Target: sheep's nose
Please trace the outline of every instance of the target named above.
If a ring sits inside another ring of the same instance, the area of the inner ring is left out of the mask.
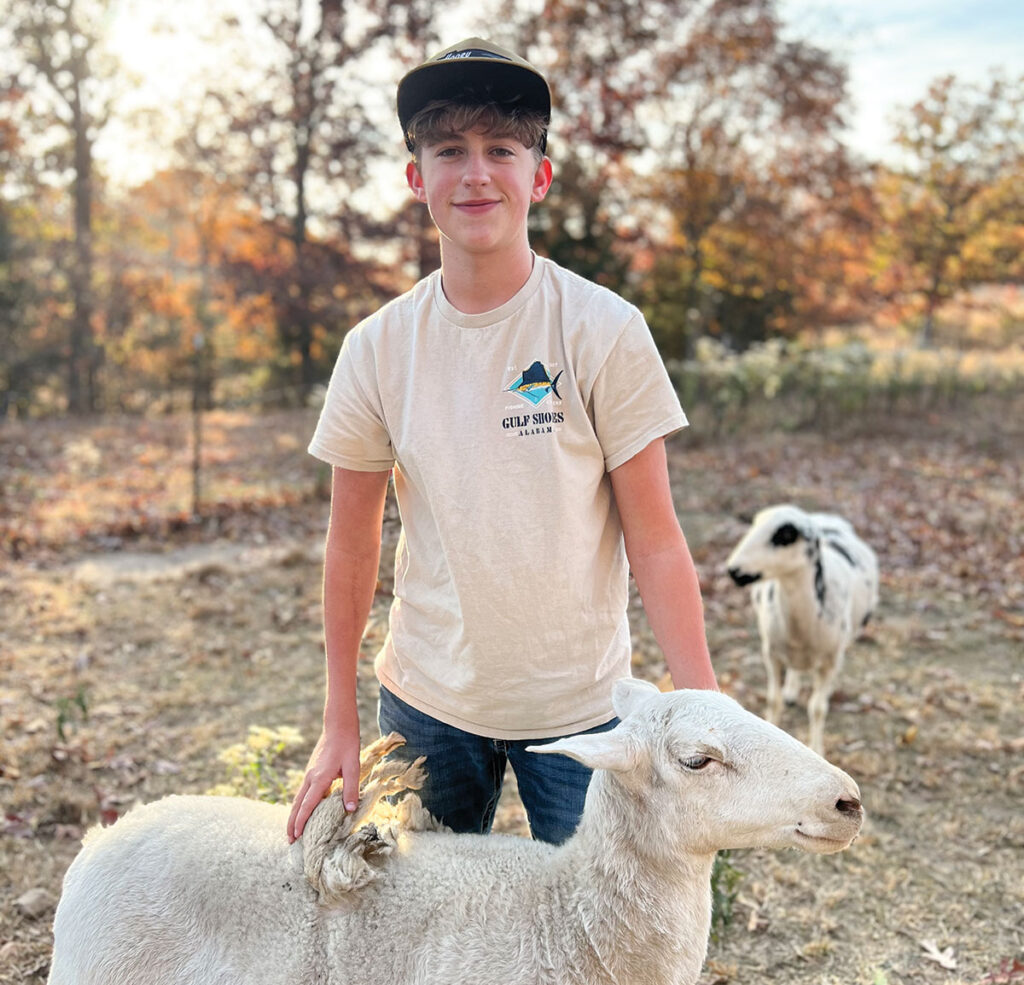
[[[836,803],[836,809],[841,813],[854,815],[862,813],[862,806],[860,800],[855,798],[840,798]]]
[[[728,573],[736,585],[743,587],[757,581],[761,576],[758,574],[750,574],[745,572],[739,567],[729,567]]]

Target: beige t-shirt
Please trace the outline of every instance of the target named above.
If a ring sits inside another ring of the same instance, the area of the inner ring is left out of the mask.
[[[446,301],[438,271],[358,325],[346,335],[309,452],[332,465],[362,472],[392,469],[402,525],[395,561],[395,588],[388,635],[375,665],[381,683],[410,705],[440,720],[473,733],[508,739],[565,735],[603,723],[611,717],[610,685],[630,671],[630,633],[627,619],[628,569],[608,473],[652,442],[687,425],[685,417],[641,313],[617,295],[538,257],[529,281],[510,301],[489,313],[464,315]]]

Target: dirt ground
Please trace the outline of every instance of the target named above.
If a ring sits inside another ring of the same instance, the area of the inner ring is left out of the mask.
[[[848,852],[826,857],[787,852],[736,852],[729,861],[741,874],[732,922],[711,946],[702,984],[762,982],[795,985],[974,985],[1024,982],[1024,519],[1019,433],[995,430],[982,442],[969,429],[934,420],[896,434],[831,439],[815,434],[736,435],[712,447],[685,434],[671,443],[671,468],[678,511],[701,575],[712,652],[722,686],[755,712],[763,709],[764,676],[746,593],[732,586],[721,565],[755,509],[780,500],[844,513],[879,553],[883,575],[879,616],[851,652],[827,721],[828,756],[859,781],[869,817],[864,832]],[[203,792],[224,778],[218,752],[244,738],[250,725],[296,727],[307,740],[288,762],[300,767],[317,734],[323,687],[318,561],[328,504],[313,492],[323,478],[301,450],[311,417],[299,413],[259,419],[227,415],[214,419],[209,482],[216,495],[200,523],[181,515],[187,460],[183,423],[0,424],[0,720],[0,983],[41,983],[48,970],[53,905],[84,828],[169,792]],[[372,657],[383,638],[398,512],[388,506],[381,584],[365,639],[360,692],[365,736],[374,737]],[[635,674],[657,681],[665,670],[636,599],[632,607]],[[499,829],[525,834],[524,816],[510,786],[499,816]],[[784,726],[805,738],[805,714],[789,708]],[[24,895],[40,889],[38,912],[27,914]]]

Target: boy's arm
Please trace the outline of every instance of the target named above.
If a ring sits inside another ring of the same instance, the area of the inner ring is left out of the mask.
[[[624,534],[627,556],[643,602],[650,626],[663,653],[674,684],[678,687],[717,689],[717,683],[708,652],[698,577],[672,502],[664,440],[656,439],[636,455],[609,473]]]
[[[358,799],[360,733],[356,694],[356,668],[360,645],[374,597],[379,567],[382,522],[389,472],[358,472],[335,467],[332,473],[332,491],[330,520],[325,547],[323,601],[327,672],[327,688],[323,730],[307,766],[306,776],[295,798],[286,828],[290,842],[300,837],[309,817],[336,778],[342,776],[346,809],[354,810]]]

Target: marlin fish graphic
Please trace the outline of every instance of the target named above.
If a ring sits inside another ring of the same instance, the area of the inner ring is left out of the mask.
[[[510,387],[510,391],[520,393],[528,393],[546,387],[553,391],[556,397],[561,398],[556,386],[564,371],[559,371],[554,380],[550,379],[544,365],[539,361],[535,361],[528,369],[524,370],[517,385]]]

